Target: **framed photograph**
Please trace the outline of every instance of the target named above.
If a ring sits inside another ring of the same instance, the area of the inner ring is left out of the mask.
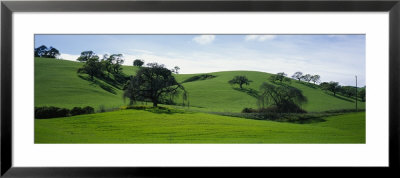
[[[272,172],[281,173],[283,168],[306,174],[310,169],[343,168],[368,174],[372,171],[389,172],[399,169],[399,76],[399,31],[400,9],[398,1],[96,1],[1,1],[1,175],[7,177],[98,177],[169,176],[196,172],[207,175],[212,171],[218,174],[247,174],[250,167],[253,173]]]

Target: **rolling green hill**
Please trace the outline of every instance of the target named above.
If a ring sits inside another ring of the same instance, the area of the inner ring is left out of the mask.
[[[76,72],[82,63],[63,60],[40,58],[35,58],[35,106],[54,106],[70,108],[77,106],[91,106],[97,109],[101,106],[108,108],[114,108],[126,105],[123,100],[121,87],[111,85],[103,81],[99,80],[93,82],[80,77]],[[209,79],[187,82],[183,84],[189,93],[189,100],[191,109],[195,110],[211,112],[240,112],[244,107],[257,108],[255,97],[251,96],[251,91],[258,90],[262,82],[269,82],[270,74],[262,72],[250,71],[226,71],[220,72],[208,73],[217,77]],[[340,96],[335,97],[329,93],[318,88],[313,88],[293,80],[290,85],[303,91],[303,93],[308,99],[308,103],[304,104],[303,108],[310,112],[316,112],[329,110],[346,109],[351,109],[355,108],[354,100]],[[249,86],[244,86],[245,90],[240,92],[237,86],[232,86],[227,82],[236,75],[244,75],[253,81]],[[128,75],[133,75],[138,68],[131,66],[123,66],[123,72]],[[176,79],[181,82],[189,78],[201,74],[177,74]],[[359,103],[359,108],[365,108],[365,103]],[[178,99],[175,101],[179,104],[182,100]]]
[[[83,64],[82,63],[62,60],[43,58],[35,58],[35,106],[53,106],[71,108],[76,106],[80,107],[87,106],[91,106],[97,109],[102,105],[107,108],[118,107],[125,104],[122,98],[122,91],[119,89],[100,80],[96,80],[99,84],[83,79],[78,76],[77,71]],[[123,67],[124,72],[131,75],[135,73],[135,67]],[[116,93],[109,92],[103,88],[110,89]]]

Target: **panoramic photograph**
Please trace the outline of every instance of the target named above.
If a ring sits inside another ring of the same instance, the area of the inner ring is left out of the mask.
[[[175,144],[283,144],[289,143],[304,144],[366,144],[366,107],[365,34],[218,34],[95,34],[36,34],[34,46],[34,142],[38,144],[99,144],[146,144],[150,143]]]

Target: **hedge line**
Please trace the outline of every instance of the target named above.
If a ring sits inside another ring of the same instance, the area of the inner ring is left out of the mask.
[[[35,107],[35,118],[38,119],[45,119],[50,118],[65,117],[79,115],[86,114],[90,114],[94,113],[94,108],[87,106],[83,108],[79,107],[74,107],[74,108],[70,110],[66,108],[62,108],[51,106],[44,106],[42,107]]]

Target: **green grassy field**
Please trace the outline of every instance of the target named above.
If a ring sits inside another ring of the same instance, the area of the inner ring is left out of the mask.
[[[64,118],[44,119],[35,119],[35,143],[365,143],[365,113],[351,113],[338,116],[328,117],[325,122],[309,124],[297,124],[255,120],[223,116],[197,112],[187,113],[162,114],[139,110],[122,110],[110,112],[77,116]]]
[[[35,143],[365,143],[365,112],[351,113],[324,118],[326,122],[317,122],[309,124],[299,124],[269,121],[256,120],[210,114],[210,112],[240,112],[244,107],[257,108],[256,98],[243,91],[239,91],[237,86],[230,86],[227,82],[236,75],[244,75],[253,81],[249,86],[244,86],[245,90],[258,90],[262,82],[269,82],[269,73],[250,71],[227,71],[223,72],[208,73],[216,76],[215,78],[184,83],[184,86],[189,93],[190,108],[185,108],[185,112],[169,114],[156,113],[140,110],[122,110],[63,118],[43,119],[35,119]],[[122,91],[120,86],[115,86],[98,79],[94,82],[85,79],[85,75],[79,76],[76,72],[82,63],[55,59],[35,58],[35,106],[53,106],[69,108],[77,106],[91,106],[97,110],[102,106],[106,108],[119,108],[126,105],[122,97]],[[292,80],[290,85],[301,90],[308,99],[308,103],[301,107],[310,112],[344,109],[353,109],[355,104],[353,99],[340,96],[335,97],[328,92]],[[134,75],[138,68],[131,66],[123,66],[123,72],[128,75]],[[191,77],[200,74],[179,74],[174,76],[181,82]],[[365,103],[359,103],[359,108],[365,108]],[[176,102],[181,103],[179,97]]]

